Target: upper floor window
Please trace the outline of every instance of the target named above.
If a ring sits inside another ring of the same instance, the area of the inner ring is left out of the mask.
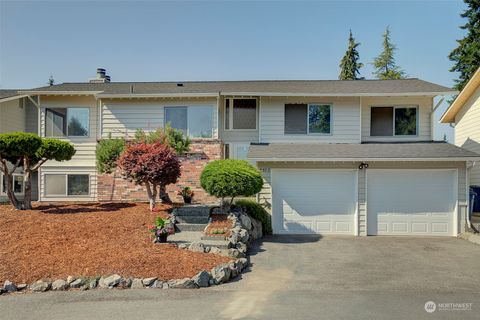
[[[170,124],[171,127],[182,131],[186,135],[192,138],[213,138],[213,107],[209,106],[180,106],[178,107],[165,107],[165,124]]]
[[[285,104],[285,117],[284,128],[285,134],[331,134],[332,112],[332,106],[328,104]]]
[[[418,107],[412,107],[394,106],[392,107],[371,107],[371,115],[370,136],[413,136],[417,135],[417,121]]]
[[[225,130],[256,130],[257,126],[257,99],[251,98],[226,98],[225,101],[225,116],[224,120],[225,126]]]
[[[89,108],[46,108],[45,127],[45,136],[50,137],[87,137],[89,134]]]

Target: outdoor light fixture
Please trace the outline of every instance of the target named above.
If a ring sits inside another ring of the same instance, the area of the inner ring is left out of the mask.
[[[363,169],[367,169],[369,167],[368,163],[362,162],[359,166],[358,168],[361,170]]]

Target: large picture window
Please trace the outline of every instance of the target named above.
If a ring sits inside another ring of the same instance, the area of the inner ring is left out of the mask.
[[[332,112],[332,106],[328,104],[285,104],[285,115],[284,130],[285,134],[331,134]]]
[[[87,137],[89,134],[89,108],[46,108],[45,125],[45,135],[48,137]]]
[[[88,174],[45,174],[45,196],[88,196],[90,193],[89,188],[90,182],[90,178]]]
[[[181,106],[177,107],[165,107],[165,124],[169,124],[173,128],[180,130],[191,138],[213,138],[213,107],[209,106]]]
[[[225,114],[224,121],[226,130],[256,130],[257,126],[257,100],[253,98],[226,98],[225,101]]]
[[[418,107],[391,106],[393,107],[371,107],[371,115],[370,136],[413,136],[417,135],[418,111]]]

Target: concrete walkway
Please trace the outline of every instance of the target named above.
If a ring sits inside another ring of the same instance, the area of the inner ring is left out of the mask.
[[[242,275],[242,279],[224,285],[198,290],[163,290],[155,289],[133,290],[97,290],[93,291],[14,295],[0,297],[0,319],[242,319],[477,319],[480,312],[480,246],[461,239],[449,238],[407,238],[373,237],[363,238],[321,237],[273,237],[254,248],[251,258],[252,266],[250,271]],[[446,311],[440,310],[444,303],[472,303],[470,311]],[[436,302],[437,310],[428,314],[423,307],[427,301]]]

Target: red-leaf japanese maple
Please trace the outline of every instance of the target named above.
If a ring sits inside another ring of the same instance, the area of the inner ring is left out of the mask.
[[[159,143],[153,143],[149,144],[143,143],[129,145],[123,153],[122,153],[118,161],[118,166],[122,171],[126,178],[140,185],[145,185],[150,205],[150,210],[154,208],[159,186],[166,186],[167,184],[176,183],[181,174],[180,163],[174,151],[167,145]]]

